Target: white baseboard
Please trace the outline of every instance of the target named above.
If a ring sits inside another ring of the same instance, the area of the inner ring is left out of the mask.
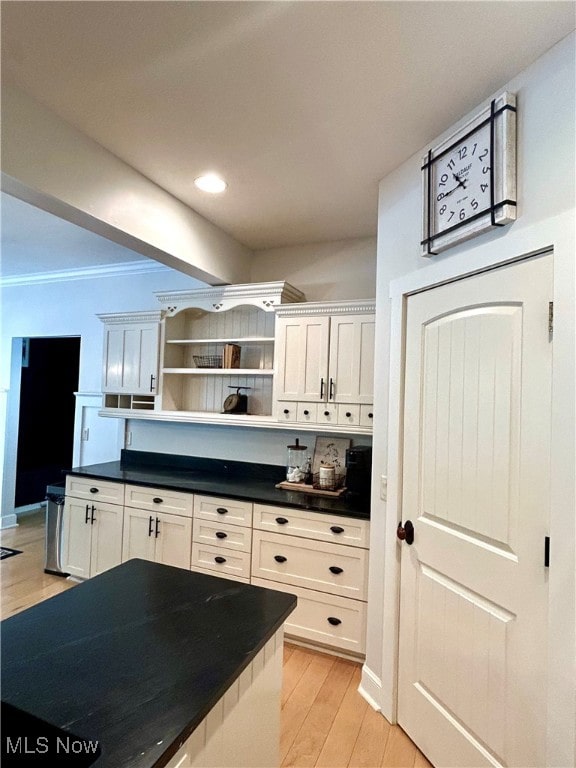
[[[382,707],[378,702],[381,701],[382,693],[382,684],[380,679],[364,664],[362,668],[362,675],[360,684],[358,691],[371,707],[377,711],[381,711]]]
[[[19,526],[18,525],[16,513],[7,515],[0,516],[0,529],[5,529]]]

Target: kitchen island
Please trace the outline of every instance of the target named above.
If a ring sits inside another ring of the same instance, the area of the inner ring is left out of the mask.
[[[5,754],[8,736],[13,759],[26,747],[30,752],[35,745],[48,750],[33,756],[58,763],[56,732],[62,734],[61,749],[69,736],[80,751],[82,743],[97,748],[96,759],[77,763],[102,768],[140,768],[213,765],[228,766],[272,766],[278,764],[282,639],[283,622],[296,606],[295,596],[142,560],[133,559],[57,596],[2,622],[2,701],[10,706],[12,734],[3,729],[2,746],[6,766],[11,765]],[[31,716],[46,724],[46,741],[19,741]]]

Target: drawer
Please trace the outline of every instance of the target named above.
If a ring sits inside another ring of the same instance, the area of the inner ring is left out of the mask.
[[[243,552],[235,552],[218,547],[193,542],[192,549],[192,558],[191,562],[193,567],[203,568],[208,570],[212,573],[220,574],[223,576],[229,575],[242,577],[248,579],[250,578],[250,554]]]
[[[181,515],[181,516],[192,517],[194,495],[190,493],[176,491],[172,490],[133,485],[126,485],[124,504],[129,507],[150,511]]]
[[[215,521],[217,520],[223,523],[250,527],[252,524],[252,502],[240,501],[216,497],[196,495],[194,503],[194,517],[199,519]]]
[[[250,528],[242,526],[224,524],[219,521],[205,520],[199,518],[195,518],[193,524],[193,541],[196,543],[213,545],[221,548],[228,549],[250,553],[251,549],[251,532]]]
[[[354,426],[359,425],[360,421],[360,405],[356,404],[352,405],[350,404],[338,404],[338,424]]]
[[[102,481],[96,478],[90,478],[67,475],[65,495],[82,499],[88,499],[93,502],[96,500],[101,503],[124,504],[124,484],[114,482]]]
[[[297,402],[296,419],[298,422],[309,423],[317,423],[317,404],[313,403]]]
[[[319,403],[317,409],[317,423],[322,424],[337,424],[338,414],[337,406],[331,403],[330,404],[324,403]]]
[[[254,530],[253,538],[252,576],[262,578],[360,600],[366,600],[367,590],[368,552],[360,548],[315,541],[303,538]]]
[[[365,655],[366,617],[366,603],[302,588],[280,584],[262,579],[252,578],[252,585],[275,589],[296,595],[298,599],[296,608],[285,621],[284,628],[287,636],[318,643],[323,645],[361,655]]]
[[[374,407],[371,403],[370,405],[360,405],[360,425],[371,428],[373,425],[373,415]]]
[[[253,525],[255,529],[270,531],[283,534],[293,535],[352,546],[368,548],[369,544],[369,521],[292,509],[259,504],[254,504]]]
[[[297,402],[287,402],[278,402],[276,408],[276,416],[278,421],[295,422],[297,418]]]

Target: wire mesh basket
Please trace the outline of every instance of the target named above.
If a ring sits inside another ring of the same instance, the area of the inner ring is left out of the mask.
[[[314,473],[312,477],[312,485],[314,489],[334,491],[338,490],[344,486],[346,475],[345,469],[340,471],[336,470],[334,474],[329,477],[321,476],[320,473]]]
[[[222,368],[222,355],[193,355],[193,359],[195,364],[198,368]]]

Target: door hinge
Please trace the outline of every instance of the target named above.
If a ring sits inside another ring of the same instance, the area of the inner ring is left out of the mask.
[[[554,304],[551,300],[548,305],[548,330],[550,337],[553,335],[554,319]]]
[[[549,536],[545,536],[544,549],[544,565],[545,567],[549,567],[550,561],[550,538]]]

